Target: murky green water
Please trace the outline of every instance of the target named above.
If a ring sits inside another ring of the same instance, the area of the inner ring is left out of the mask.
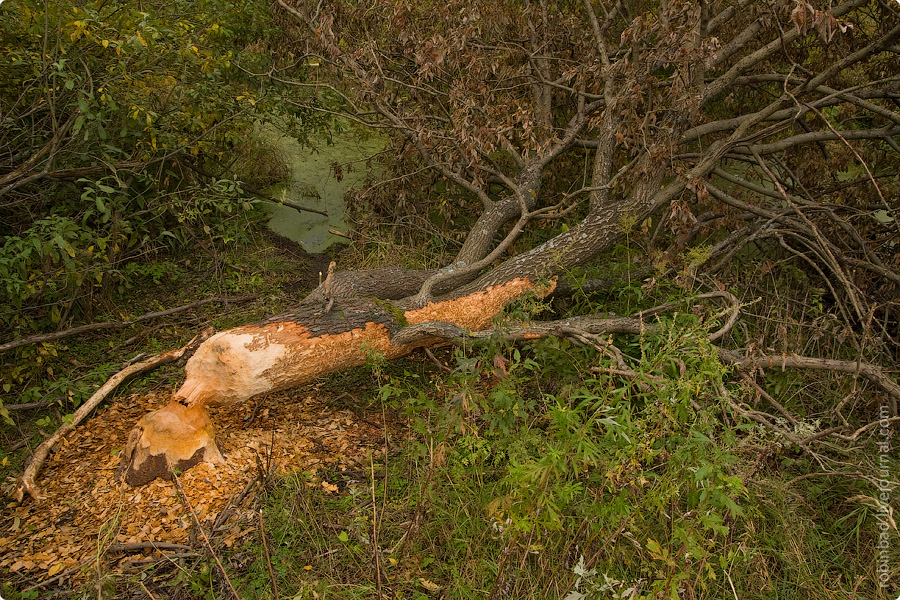
[[[322,252],[334,243],[347,243],[347,239],[331,234],[328,229],[346,232],[344,195],[351,188],[359,188],[369,171],[365,160],[384,149],[385,139],[374,136],[364,136],[351,128],[333,136],[333,144],[328,145],[325,139],[315,140],[316,148],[302,147],[295,139],[285,136],[272,127],[261,128],[260,134],[269,140],[281,152],[292,171],[290,181],[267,190],[273,198],[286,199],[307,207],[328,212],[328,217],[313,213],[300,212],[293,208],[265,201],[260,203],[272,215],[268,225],[273,232],[300,243],[307,252],[315,253]],[[343,166],[343,176],[340,182],[335,178],[331,165],[336,162]]]

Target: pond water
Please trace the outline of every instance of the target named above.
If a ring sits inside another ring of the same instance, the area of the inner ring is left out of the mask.
[[[329,230],[346,231],[344,194],[351,188],[359,188],[370,170],[365,161],[384,149],[385,141],[383,137],[363,134],[351,127],[333,135],[331,144],[324,138],[313,140],[315,148],[304,147],[293,138],[286,136],[272,126],[260,127],[259,134],[270,142],[283,156],[291,171],[290,179],[269,189],[267,193],[273,198],[285,200],[310,208],[327,212],[328,216],[307,212],[302,212],[287,206],[263,200],[259,203],[271,216],[267,226],[274,232],[298,243],[309,253],[319,253],[336,243],[348,243],[348,239],[332,234]],[[332,169],[333,162],[342,165],[343,176],[339,182]]]

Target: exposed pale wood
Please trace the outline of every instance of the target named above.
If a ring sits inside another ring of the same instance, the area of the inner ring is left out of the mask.
[[[215,433],[205,407],[239,403],[257,395],[300,385],[324,374],[364,364],[373,355],[391,359],[406,355],[414,349],[442,343],[443,337],[418,336],[410,341],[398,341],[394,336],[406,326],[430,322],[450,323],[464,331],[480,331],[488,328],[493,318],[511,301],[531,292],[543,297],[553,291],[555,283],[539,285],[525,278],[516,278],[503,284],[458,297],[431,302],[420,308],[404,311],[388,302],[357,298],[334,298],[323,292],[322,303],[305,302],[299,307],[261,322],[220,332],[201,345],[186,364],[186,379],[167,406],[144,417],[130,435],[123,457],[121,471],[130,485],[141,485],[159,477],[168,477],[171,468],[185,469],[202,460],[213,462],[223,460],[215,445]]]
[[[221,464],[225,461],[215,442],[215,430],[205,407],[201,405],[190,406],[176,401],[144,417],[130,433],[122,458],[118,474],[132,485],[143,485],[159,477],[170,478],[172,469],[185,470],[202,461]]]

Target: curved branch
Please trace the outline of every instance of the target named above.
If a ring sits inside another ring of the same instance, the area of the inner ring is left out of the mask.
[[[796,354],[788,355],[766,355],[750,357],[741,356],[735,352],[722,348],[717,348],[721,360],[745,370],[765,368],[779,368],[783,370],[790,368],[825,370],[864,376],[878,386],[892,397],[896,417],[896,402],[900,400],[900,385],[889,376],[882,367],[859,361],[849,361],[801,356]]]
[[[26,466],[12,494],[17,501],[22,502],[26,493],[36,500],[40,499],[40,494],[35,482],[37,475],[56,443],[83,421],[97,405],[125,380],[134,375],[176,361],[186,354],[192,353],[202,342],[211,337],[213,331],[210,327],[196,336],[182,348],[159,354],[148,359],[128,366],[112,377],[76,410],[70,422],[63,423],[56,432],[38,446]]]
[[[431,300],[434,287],[440,283],[452,279],[464,279],[468,276],[476,274],[494,261],[511,246],[514,241],[520,236],[528,222],[537,216],[558,209],[559,205],[543,208],[528,213],[524,198],[520,197],[521,207],[521,216],[517,222],[503,240],[488,254],[480,260],[470,263],[458,262],[439,270],[425,281],[416,295],[406,300],[409,306],[416,307],[423,306]]]

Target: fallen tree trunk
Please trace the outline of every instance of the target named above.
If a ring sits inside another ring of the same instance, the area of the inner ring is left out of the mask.
[[[242,326],[208,337],[195,351],[186,365],[186,379],[167,406],[145,416],[130,433],[119,471],[127,483],[138,487],[159,477],[171,479],[173,469],[184,470],[202,461],[224,462],[216,444],[215,431],[206,407],[235,404],[262,393],[288,388],[313,380],[320,375],[363,364],[374,355],[392,360],[416,349],[450,342],[460,344],[498,334],[490,322],[509,302],[530,292],[542,298],[553,292],[556,284],[542,285],[520,278],[478,292],[434,301],[421,308],[404,310],[387,301],[355,298],[331,299],[320,288],[297,309],[251,325]],[[621,353],[605,336],[612,334],[640,334],[657,329],[647,318],[677,307],[668,303],[628,317],[579,316],[552,321],[532,322],[503,327],[502,338],[514,342],[557,336],[593,346],[616,359],[617,365],[603,371],[632,378],[638,374],[623,362]],[[130,366],[112,377],[76,414],[72,423],[65,425],[37,449],[14,494],[21,500],[25,494],[39,497],[33,480],[55,443],[83,419],[116,386],[130,375],[175,360],[198,343],[193,341],[186,346]],[[792,356],[747,358],[715,345],[721,360],[743,368],[774,366],[862,373],[896,399],[900,387],[875,365]],[[729,302],[727,323],[709,335],[710,342],[719,339],[732,328],[740,312],[739,300],[725,291],[699,295],[697,299],[721,298]]]
[[[399,342],[393,337],[410,326],[431,322],[449,323],[465,331],[480,331],[488,328],[493,318],[511,301],[531,292],[543,297],[553,290],[555,284],[541,285],[524,278],[517,278],[481,291],[431,302],[420,308],[403,310],[386,301],[356,298],[340,299],[330,298],[324,310],[320,302],[305,302],[300,308],[257,323],[220,332],[201,345],[186,364],[186,380],[168,405],[144,417],[129,436],[119,472],[130,485],[142,485],[159,477],[170,478],[172,469],[184,470],[202,461],[219,462],[224,460],[215,443],[215,430],[207,412],[209,406],[232,405],[263,393],[288,388],[310,381],[323,374],[364,364],[372,354],[391,359],[410,353],[413,349],[435,345],[444,341],[444,337],[420,335]]]

